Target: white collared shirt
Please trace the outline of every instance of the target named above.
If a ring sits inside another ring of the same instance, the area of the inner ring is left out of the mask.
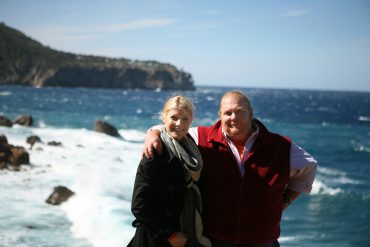
[[[252,133],[247,140],[245,146],[244,145],[244,149],[241,159],[239,152],[237,148],[234,144],[228,137],[224,131],[222,128],[222,133],[227,141],[229,146],[232,151],[235,158],[237,162],[241,176],[244,176],[245,170],[244,164],[253,145],[258,135],[259,130],[258,126],[254,126],[256,127],[256,130],[252,132]]]

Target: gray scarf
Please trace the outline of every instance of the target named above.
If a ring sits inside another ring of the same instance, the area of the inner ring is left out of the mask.
[[[188,241],[187,246],[192,247],[201,247],[199,246],[211,247],[210,240],[202,235],[203,227],[201,216],[202,206],[201,195],[198,186],[193,182],[199,180],[200,174],[203,167],[203,162],[199,151],[195,143],[187,136],[183,137],[180,142],[177,141],[169,135],[164,126],[161,131],[161,138],[167,149],[181,161],[186,172],[187,179],[187,189],[184,206],[180,219],[181,231],[188,236]]]
[[[199,151],[195,143],[187,136],[183,137],[180,142],[177,141],[169,135],[164,126],[161,131],[161,138],[164,143],[169,150],[174,155],[182,162],[187,172],[194,181],[199,181],[200,173],[203,167],[203,162]]]

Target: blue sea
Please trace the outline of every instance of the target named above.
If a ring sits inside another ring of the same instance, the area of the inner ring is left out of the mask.
[[[9,143],[26,148],[30,155],[31,164],[22,166],[20,172],[0,170],[0,246],[23,247],[29,246],[46,247],[74,246],[79,247],[124,247],[134,234],[131,224],[133,217],[130,211],[131,195],[137,166],[140,160],[145,132],[150,126],[160,123],[158,114],[165,100],[173,94],[181,94],[190,97],[196,105],[196,118],[193,126],[212,124],[217,118],[218,105],[222,94],[233,88],[219,87],[197,87],[197,91],[158,91],[69,88],[36,88],[13,86],[0,86],[0,114],[14,120],[17,116],[27,113],[33,116],[34,124],[31,128],[15,125],[10,128],[0,126],[0,134],[6,135]],[[248,94],[254,109],[254,115],[265,123],[270,130],[288,136],[314,156],[319,162],[318,174],[311,195],[303,195],[283,213],[280,246],[335,247],[370,247],[370,92],[317,91],[246,88],[236,88]],[[65,186],[77,193],[61,206],[46,205],[45,200],[57,185]],[[116,138],[93,131],[96,120],[103,120],[116,127],[123,138]],[[37,143],[31,150],[25,139],[32,135],[38,135],[44,143]],[[48,146],[49,141],[61,142],[63,146]]]

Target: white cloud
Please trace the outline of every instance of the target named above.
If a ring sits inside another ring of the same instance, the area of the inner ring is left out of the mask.
[[[122,23],[103,26],[88,27],[82,26],[41,26],[33,28],[28,32],[32,37],[43,42],[47,44],[59,44],[65,42],[85,41],[90,40],[99,39],[102,35],[102,33],[119,32],[129,30],[135,30],[139,29],[160,27],[169,25],[175,22],[173,19],[163,18],[161,19],[141,19]]]
[[[121,23],[122,24],[112,25],[98,28],[94,31],[101,32],[116,32],[128,30],[142,29],[145,28],[157,27],[166,26],[171,24],[175,21],[172,19],[165,18],[161,19],[144,19],[127,22]]]
[[[78,41],[98,39],[100,36],[96,34],[86,33],[86,30],[73,27],[45,26],[40,27],[36,27],[31,29],[27,32],[32,38],[37,40],[44,44],[52,45],[61,43],[66,42],[73,42]]]
[[[310,11],[306,9],[292,9],[294,10],[290,10],[280,16],[284,17],[297,17],[306,15],[310,13]]]

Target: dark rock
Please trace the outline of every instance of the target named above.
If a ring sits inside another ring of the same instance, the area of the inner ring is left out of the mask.
[[[0,115],[0,126],[12,127],[13,123],[6,117],[2,115]]]
[[[14,145],[11,149],[12,154],[9,159],[11,165],[15,167],[18,167],[23,164],[28,164],[30,163],[29,154],[25,150],[23,147],[14,147]]]
[[[0,144],[0,161],[5,162],[9,162],[9,157],[10,157],[12,153],[10,148],[8,144]]]
[[[75,194],[75,193],[66,187],[64,186],[57,186],[53,188],[55,189],[54,190],[51,195],[47,198],[46,203],[54,205],[59,205],[64,202],[68,200],[69,198]]]
[[[25,225],[26,228],[31,229],[36,229],[39,227],[32,225]]]
[[[30,144],[31,146],[31,147],[37,142],[42,143],[41,139],[39,139],[41,138],[35,135],[33,135],[28,137],[27,136],[26,142]]]
[[[108,135],[116,137],[120,137],[120,135],[115,127],[108,123],[100,120],[97,120],[95,124],[95,131],[107,134]]]
[[[0,135],[0,145],[8,145],[7,137],[4,135]]]
[[[2,135],[0,137],[0,169],[4,169],[6,168],[10,170],[16,171],[20,171],[19,166],[23,164],[29,164],[30,160],[28,152],[22,147],[8,144],[6,136]]]
[[[0,170],[5,169],[8,167],[9,163],[1,161],[0,162]]]
[[[47,145],[54,146],[62,146],[62,143],[61,142],[51,141],[52,142],[48,142]]]
[[[5,135],[1,135],[0,138],[0,170],[2,169],[6,169],[10,163],[9,164],[9,159],[12,154],[10,147],[7,141],[7,139]]]
[[[17,124],[25,126],[32,126],[33,122],[33,119],[31,115],[27,114],[19,116],[13,121],[13,124]]]

